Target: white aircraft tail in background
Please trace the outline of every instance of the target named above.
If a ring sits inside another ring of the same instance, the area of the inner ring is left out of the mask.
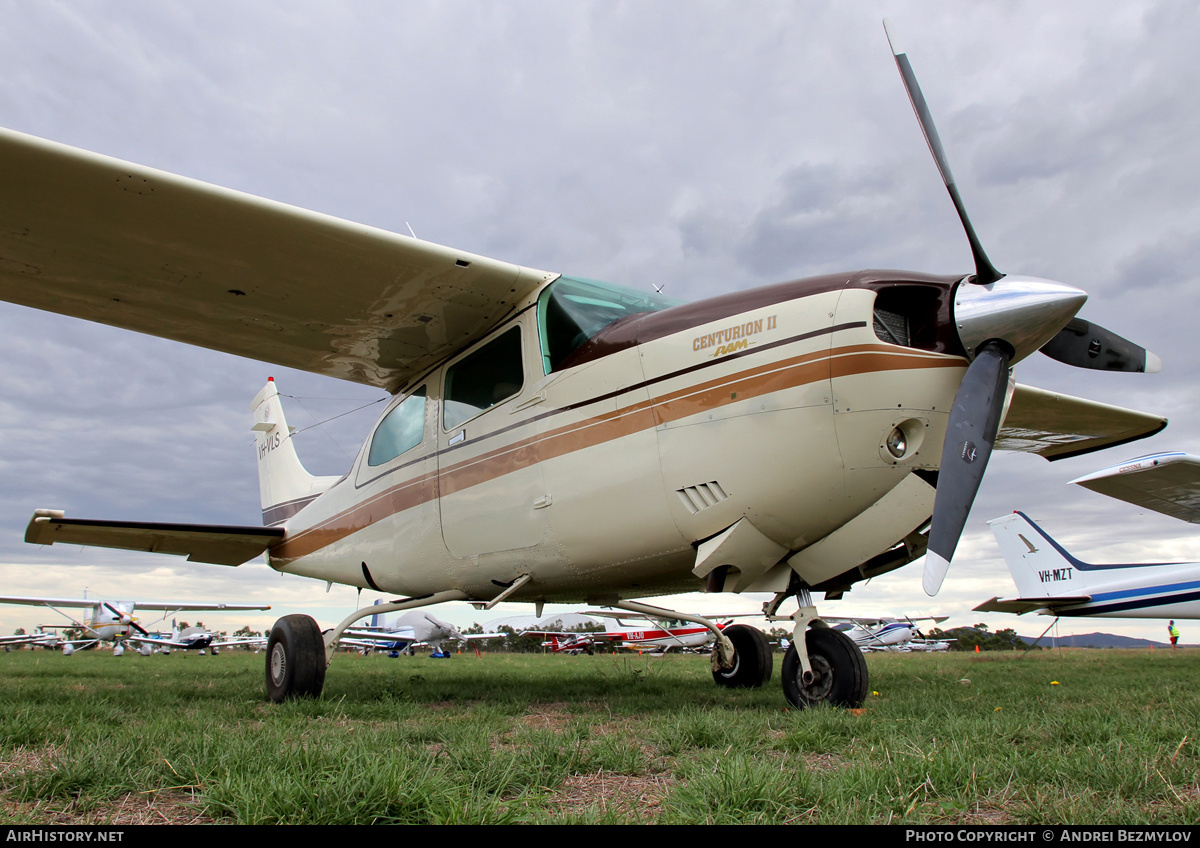
[[[1065,616],[1102,616],[1106,617],[1191,619],[1200,618],[1200,563],[1093,564],[1084,562],[1073,556],[1021,512],[989,521],[1020,595],[1011,599],[994,598],[976,607],[975,611],[1023,613],[1032,612]]]

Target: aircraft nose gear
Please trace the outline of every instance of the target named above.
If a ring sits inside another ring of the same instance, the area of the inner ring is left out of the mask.
[[[782,684],[785,695],[790,703],[799,709],[822,704],[855,708],[861,706],[868,692],[868,672],[862,652],[854,642],[842,632],[825,627],[813,627],[806,632],[806,644],[811,670],[811,681],[807,682],[795,644],[789,646],[782,664]]]
[[[786,651],[781,668],[782,684],[785,696],[794,707],[801,709],[822,704],[854,708],[861,706],[869,690],[869,674],[862,652],[852,639],[841,631],[832,629],[819,618],[808,587],[802,585],[780,593],[764,605],[763,614],[770,621],[790,620],[793,624],[793,641]],[[777,615],[782,602],[794,594],[800,607],[790,616]]]

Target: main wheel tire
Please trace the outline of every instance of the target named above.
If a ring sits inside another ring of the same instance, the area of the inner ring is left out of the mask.
[[[730,688],[753,688],[760,687],[770,680],[773,668],[773,660],[770,646],[766,637],[759,629],[746,625],[736,624],[723,629],[724,634],[732,642],[734,649],[734,665],[730,668],[713,671],[713,679],[718,685]]]
[[[781,672],[784,693],[790,703],[799,709],[826,703],[835,706],[857,708],[864,702],[869,690],[868,670],[862,652],[852,640],[840,631],[822,627],[809,628],[806,634],[806,644],[814,676],[813,682],[805,686],[802,679],[803,671],[795,645],[790,646],[785,654]]]
[[[316,621],[309,616],[296,614],[280,618],[273,627],[268,640],[266,662],[266,684],[268,696],[275,704],[294,698],[319,697],[323,688],[326,666],[324,640]]]

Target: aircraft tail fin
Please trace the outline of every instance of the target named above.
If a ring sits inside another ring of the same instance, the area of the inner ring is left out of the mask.
[[[334,477],[315,477],[305,469],[297,454],[273,378],[268,378],[268,382],[253,400],[251,406],[259,472],[260,496],[264,525],[271,526],[281,524],[330,487],[340,478]]]
[[[1084,575],[1078,566],[1085,565],[1070,554],[1021,512],[1015,512],[989,522],[1020,595],[1024,598],[1043,597],[1062,594],[1077,594],[1086,587]]]

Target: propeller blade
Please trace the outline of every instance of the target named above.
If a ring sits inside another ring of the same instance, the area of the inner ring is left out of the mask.
[[[116,617],[119,624],[132,627],[144,636],[149,636],[149,632],[134,621],[131,613],[121,610],[110,603],[104,601],[103,606],[113,613]]]
[[[923,580],[924,591],[930,596],[937,595],[946,574],[986,468],[998,431],[1006,394],[1010,354],[998,343],[986,343],[970,365],[956,394],[950,414],[942,453]]]
[[[1161,361],[1159,357],[1136,344],[1097,324],[1075,317],[1048,342],[1040,348],[1041,352],[1056,360],[1075,367],[1103,370],[1144,373],[1158,373],[1161,369]]]
[[[945,153],[931,115],[907,56],[900,48],[888,21],[884,19],[884,27],[898,68],[913,108],[942,178],[957,211],[970,244],[976,268],[976,274],[973,282],[986,285],[1000,280],[1004,275],[996,270],[986,255],[967,214],[964,204],[959,194]]]

